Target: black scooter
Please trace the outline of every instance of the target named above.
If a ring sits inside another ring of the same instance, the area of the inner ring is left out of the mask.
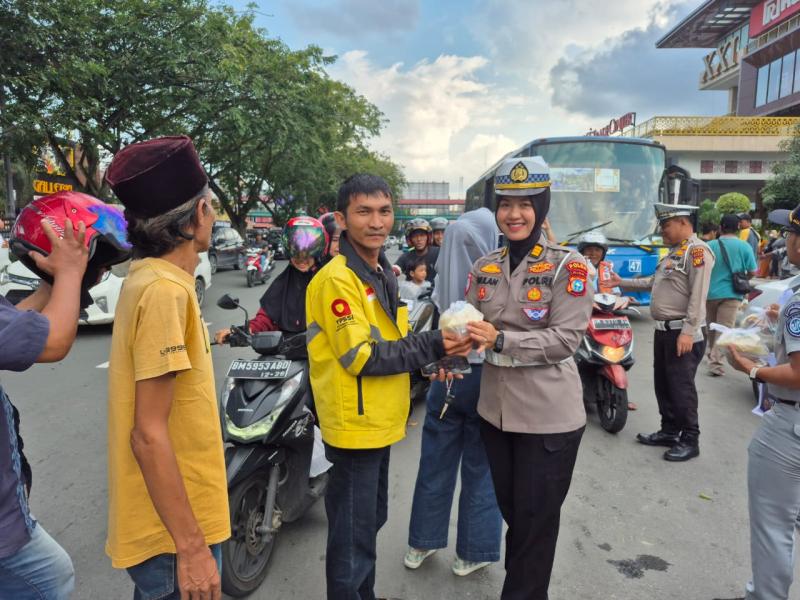
[[[217,303],[221,309],[243,309],[246,317],[244,326],[231,328],[230,347],[250,347],[258,353],[258,358],[233,360],[221,390],[219,406],[224,441],[232,536],[222,547],[222,591],[238,598],[252,593],[265,580],[269,560],[275,547],[276,537],[283,523],[297,520],[326,490],[330,463],[319,459],[312,465],[315,442],[315,419],[311,410],[311,395],[305,333],[286,337],[280,332],[249,334],[249,317],[238,300],[226,294]],[[312,468],[320,472],[312,477]]]

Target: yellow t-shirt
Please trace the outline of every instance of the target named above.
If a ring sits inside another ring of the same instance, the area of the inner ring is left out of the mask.
[[[115,568],[125,568],[136,565],[158,554],[175,552],[174,543],[152,504],[141,471],[130,447],[130,436],[134,421],[135,382],[157,377],[170,372],[176,372],[175,391],[169,419],[169,434],[193,512],[209,546],[230,538],[229,512],[224,455],[208,335],[196,298],[193,277],[172,263],[160,259],[148,258],[132,262],[116,308],[109,367],[108,440],[109,496],[108,535],[106,550]]]

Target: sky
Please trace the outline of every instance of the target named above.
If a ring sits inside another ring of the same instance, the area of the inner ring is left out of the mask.
[[[655,42],[697,6],[702,0],[407,0],[257,0],[256,23],[295,50],[314,43],[338,59],[328,69],[329,75],[348,84],[382,110],[388,123],[370,145],[402,166],[409,181],[449,181],[451,198],[458,198],[490,166],[507,152],[539,137],[585,134],[632,110],[640,123],[654,116],[725,114],[728,94],[697,90],[706,49],[655,49]],[[248,0],[225,0],[227,4],[244,9]]]

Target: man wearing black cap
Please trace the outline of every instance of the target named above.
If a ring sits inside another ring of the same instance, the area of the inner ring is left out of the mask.
[[[637,441],[645,445],[670,447],[663,457],[669,461],[686,461],[699,455],[698,397],[694,379],[697,368],[703,357],[705,344],[702,329],[705,324],[706,302],[712,269],[715,262],[714,255],[706,244],[694,234],[695,206],[667,204],[655,204],[654,208],[660,224],[664,244],[669,246],[669,254],[659,262],[655,274],[649,277],[623,280],[613,273],[607,285],[640,290],[652,289],[651,312],[656,324],[654,339],[654,387],[661,417],[661,429],[653,434],[637,434]]]
[[[729,214],[722,216],[720,223],[721,234],[718,240],[711,240],[708,244],[715,256],[715,263],[711,273],[710,286],[706,305],[707,311],[706,317],[708,323],[715,323],[733,328],[737,312],[745,295],[735,289],[733,280],[734,273],[745,273],[752,278],[757,268],[755,259],[749,245],[738,238],[739,219],[737,215]],[[709,375],[719,376],[724,374],[722,355],[715,346],[716,339],[719,335],[718,331],[708,330],[708,345]]]
[[[115,568],[126,568],[136,587],[136,598],[220,598],[221,543],[230,536],[226,474],[208,334],[195,295],[193,273],[199,261],[198,253],[208,249],[215,216],[209,196],[206,175],[189,137],[160,138],[129,146],[116,154],[105,178],[125,207],[134,258],[116,309],[109,368],[109,528],[106,549]]]
[[[746,600],[788,600],[794,572],[797,516],[800,512],[800,438],[800,313],[800,279],[791,281],[790,296],[782,306],[772,305],[769,310],[777,320],[775,336],[775,366],[762,366],[731,349],[732,365],[749,376],[751,380],[768,385],[770,396],[777,398],[776,403],[764,416],[748,447],[748,500],[750,520],[752,580],[746,584]],[[793,210],[776,210],[769,213],[769,220],[785,228],[787,257],[793,265],[800,266],[800,205]]]

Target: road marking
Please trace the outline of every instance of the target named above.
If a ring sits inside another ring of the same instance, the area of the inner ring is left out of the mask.
[[[102,369],[108,369],[109,365],[109,363],[108,361],[97,365],[97,367],[95,368]]]

